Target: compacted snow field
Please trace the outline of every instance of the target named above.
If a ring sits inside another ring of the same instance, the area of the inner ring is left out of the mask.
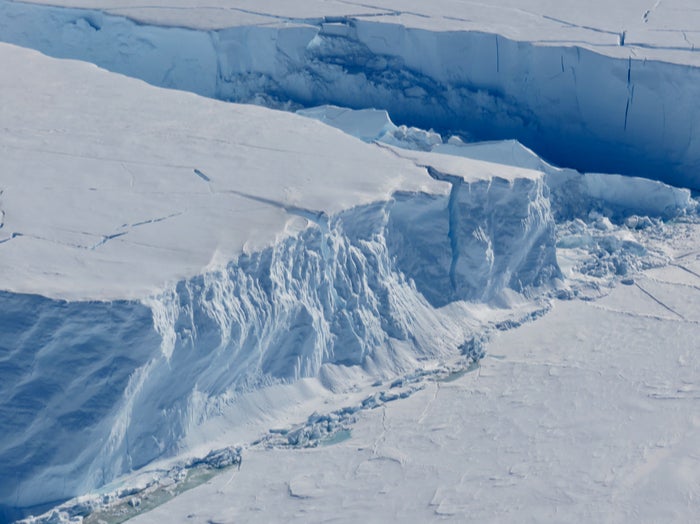
[[[0,230],[0,522],[287,522],[291,521],[692,522],[700,511],[699,427],[700,223],[692,191],[700,188],[700,142],[694,128],[698,118],[700,10],[681,0],[577,4],[536,0],[480,2],[265,2],[163,0],[138,2],[0,0]]]

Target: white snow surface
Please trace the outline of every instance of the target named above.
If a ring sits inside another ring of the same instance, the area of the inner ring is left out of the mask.
[[[1,45],[3,67],[14,74],[0,77],[2,130],[0,134],[3,168],[0,203],[4,216],[0,237],[0,289],[67,299],[100,299],[140,298],[161,291],[181,279],[224,265],[245,252],[256,252],[306,227],[316,215],[333,215],[352,207],[388,200],[395,191],[448,194],[450,185],[433,181],[422,168],[305,118],[252,106],[226,104],[180,92],[163,90],[77,62],[50,60],[36,52]]]

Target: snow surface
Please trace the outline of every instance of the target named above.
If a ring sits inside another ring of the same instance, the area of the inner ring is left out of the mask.
[[[251,106],[235,106],[173,91],[162,91],[130,79],[108,74],[84,63],[48,60],[38,53],[2,45],[3,68],[14,73],[0,78],[3,97],[0,147],[3,151],[2,210],[0,289],[67,299],[106,299],[139,298],[164,290],[166,285],[225,264],[241,255],[267,247],[322,217],[356,206],[387,200],[395,191],[426,192],[437,196],[449,193],[449,185],[435,182],[416,166],[304,118]]]
[[[274,23],[326,19],[330,23],[339,18],[369,19],[405,27],[435,31],[482,31],[501,35],[514,40],[535,42],[542,45],[575,45],[618,57],[627,57],[632,49],[636,57],[700,65],[694,53],[695,46],[700,44],[695,38],[700,28],[700,18],[692,0],[668,0],[658,1],[618,0],[612,4],[603,0],[589,0],[586,4],[537,0],[492,0],[488,1],[438,0],[428,4],[415,0],[375,0],[371,2],[356,0],[329,1],[307,0],[291,4],[274,0],[160,0],[145,2],[138,0],[24,0],[29,3],[103,10],[109,13],[128,17],[143,23],[203,29],[220,29],[238,26],[269,25]]]

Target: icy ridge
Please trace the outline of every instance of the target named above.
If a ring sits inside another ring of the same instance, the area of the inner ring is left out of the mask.
[[[138,24],[127,19],[97,11],[22,4],[4,0],[0,1],[0,39],[35,48],[54,56],[78,58],[165,87],[172,87],[226,100],[251,101],[284,107],[330,103],[351,107],[381,107],[387,109],[395,120],[420,127],[447,129],[482,140],[516,138],[549,160],[581,171],[608,172],[647,177],[691,188],[699,188],[700,144],[693,129],[700,110],[694,102],[700,94],[699,68],[648,60],[612,58],[575,46],[561,47],[516,41],[497,35],[473,31],[430,31],[390,23],[348,18],[289,21],[285,24],[203,31]]]
[[[328,389],[347,387],[325,371],[327,366],[358,366],[370,377],[391,377],[416,367],[417,360],[458,355],[480,325],[466,301],[488,302],[496,306],[511,303],[517,293],[539,294],[559,271],[555,257],[554,224],[541,177],[526,183],[477,181],[460,183],[456,196],[410,193],[397,194],[392,201],[356,208],[325,219],[263,251],[246,255],[225,267],[179,283],[175,289],[140,303],[66,303],[11,294],[3,294],[3,302],[23,311],[26,301],[38,300],[51,316],[41,315],[33,322],[20,322],[4,307],[2,325],[14,325],[16,341],[25,341],[34,351],[6,388],[16,393],[2,397],[2,411],[13,414],[0,421],[1,434],[22,436],[21,441],[2,441],[0,479],[1,499],[6,507],[26,507],[83,493],[160,457],[179,452],[182,438],[207,419],[218,414],[246,392],[277,383],[290,383],[305,377],[319,377]],[[75,378],[63,387],[60,375],[44,372],[32,377],[34,353]],[[130,356],[128,360],[118,351],[100,351],[115,331],[129,337],[120,350]],[[51,446],[57,427],[80,453]],[[459,230],[450,235],[451,206],[460,206]],[[124,331],[135,314],[139,314],[141,330]],[[94,387],[81,391],[77,386],[89,374]],[[71,413],[56,413],[53,406],[71,406]],[[103,381],[113,394],[94,391]],[[144,304],[152,311],[148,323],[143,320]],[[454,262],[455,243],[460,255]]]

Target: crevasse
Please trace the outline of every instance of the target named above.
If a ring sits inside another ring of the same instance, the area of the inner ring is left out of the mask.
[[[175,88],[226,100],[263,103],[280,107],[334,104],[355,108],[376,107],[387,109],[395,122],[455,132],[479,140],[515,138],[553,163],[587,172],[594,171],[647,177],[690,188],[700,188],[700,142],[693,128],[699,118],[700,74],[699,68],[648,60],[616,59],[574,46],[540,45],[474,31],[435,32],[390,23],[351,19],[290,21],[287,25],[234,28],[208,31],[147,25],[97,11],[31,5],[0,0],[0,40],[38,49],[52,56],[81,59],[159,86]]]
[[[240,27],[208,31],[137,24],[127,19],[95,11],[30,5],[1,0],[0,5],[0,40],[38,49],[53,56],[82,59],[159,86],[175,88],[225,100],[255,102],[282,107],[331,103],[354,108],[376,107],[388,110],[394,122],[444,130],[481,140],[515,138],[551,162],[587,172],[602,172],[641,176],[695,189],[699,188],[700,142],[693,128],[699,118],[700,72],[696,67],[646,60],[612,58],[575,46],[540,45],[475,31],[429,31],[390,23],[344,18],[333,20],[297,20],[274,26]]]

